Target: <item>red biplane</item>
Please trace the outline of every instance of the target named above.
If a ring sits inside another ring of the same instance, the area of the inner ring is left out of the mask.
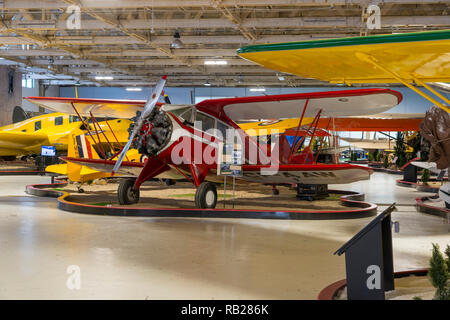
[[[98,159],[62,157],[63,160],[86,166],[95,170],[117,173],[125,177],[120,183],[118,189],[118,199],[120,204],[130,204],[139,202],[139,190],[143,182],[153,178],[188,179],[196,186],[195,204],[199,208],[214,208],[217,201],[217,194],[215,182],[223,182],[223,178],[217,175],[219,145],[231,137],[232,144],[237,141],[243,146],[242,151],[243,156],[242,175],[238,180],[268,184],[344,184],[368,179],[373,171],[369,168],[356,165],[335,163],[331,164],[319,164],[309,145],[305,147],[307,139],[311,143],[313,136],[325,136],[323,130],[317,129],[317,124],[321,117],[339,117],[375,114],[389,110],[401,102],[403,96],[398,92],[388,89],[364,89],[249,97],[206,100],[194,105],[174,105],[158,103],[166,78],[164,76],[158,83],[147,103],[119,100],[93,100],[85,99],[33,97],[28,100],[52,110],[86,116],[132,118],[135,122],[131,125],[129,141],[122,150],[108,159]],[[291,146],[283,134],[269,144],[258,143],[256,139],[247,135],[235,122],[262,119],[296,118],[301,116],[296,132],[296,137],[302,138]],[[126,153],[132,146],[147,158],[141,163],[124,161]],[[305,131],[301,126],[302,120],[307,117],[315,118]]]

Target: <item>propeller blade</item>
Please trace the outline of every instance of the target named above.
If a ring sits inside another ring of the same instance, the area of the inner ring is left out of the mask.
[[[115,165],[112,171],[112,176],[118,171],[125,156],[131,146],[133,140],[136,135],[140,130],[143,124],[146,117],[148,117],[153,110],[160,96],[164,86],[166,82],[167,76],[165,75],[160,79],[148,100],[141,114],[139,119],[137,119],[136,124],[131,135],[129,140],[121,152]]]

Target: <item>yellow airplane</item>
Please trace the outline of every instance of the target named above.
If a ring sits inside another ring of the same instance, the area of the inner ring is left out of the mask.
[[[90,168],[70,162],[67,163],[51,165],[46,167],[45,172],[54,173],[65,176],[71,181],[77,183],[78,192],[82,193],[85,191],[81,188],[85,183],[89,183],[97,179],[111,177],[111,173],[107,173],[90,169]],[[94,159],[100,159],[100,157],[91,144],[92,139],[80,130],[75,130],[68,138],[68,157],[88,157]],[[143,161],[143,159],[136,149],[132,149],[126,153],[128,161],[137,162]],[[117,159],[116,155],[113,159]]]
[[[0,156],[19,156],[23,155],[36,154],[40,153],[41,145],[52,145],[56,147],[56,150],[62,150],[67,149],[67,135],[73,130],[80,127],[81,121],[76,117],[61,113],[53,113],[35,117],[13,124],[5,126],[0,128]]]
[[[337,84],[382,83],[401,83],[445,111],[450,112],[450,100],[427,84],[435,82],[450,82],[450,30],[435,31],[345,38],[255,45],[246,46],[238,50],[238,55],[269,69],[326,81]],[[416,86],[422,86],[432,93],[435,97],[420,89]],[[443,102],[436,100],[440,98]]]
[[[79,117],[63,113],[50,113],[31,118],[17,123],[5,126],[0,128],[0,157],[11,157],[38,154],[41,152],[41,146],[53,146],[59,151],[63,151],[67,150],[68,144],[68,138],[71,133],[77,130],[86,131],[83,123]],[[103,138],[104,143],[103,147],[108,148],[108,143],[104,137],[105,135],[114,147],[118,147],[118,141],[122,142],[127,140],[128,134],[127,130],[131,122],[126,119],[116,119],[107,121],[99,121],[97,128],[100,134]],[[94,124],[90,123],[89,127],[92,132],[95,132]],[[95,134],[90,139],[93,141],[98,139]]]

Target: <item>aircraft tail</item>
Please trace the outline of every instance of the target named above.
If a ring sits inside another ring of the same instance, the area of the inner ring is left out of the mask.
[[[89,141],[84,134],[73,133],[69,138],[68,149],[68,157],[79,158],[99,159],[100,158],[95,150]],[[68,161],[67,166],[67,175],[69,180],[78,182],[82,181],[82,177],[81,173],[82,169],[82,166]]]
[[[99,155],[98,154],[92,146],[85,134],[81,134],[83,135],[79,135],[75,136],[76,151],[78,152],[78,156],[79,158],[100,159]]]

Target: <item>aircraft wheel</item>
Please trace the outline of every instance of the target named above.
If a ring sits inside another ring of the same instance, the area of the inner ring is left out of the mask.
[[[215,184],[214,184],[210,182],[204,182],[197,188],[195,196],[195,203],[197,208],[215,208],[217,201],[217,192]]]
[[[168,186],[175,185],[176,181],[175,183],[175,180],[169,179],[164,179],[164,181],[167,187]]]
[[[275,195],[279,195],[279,190],[277,189],[272,189],[272,194]]]
[[[83,193],[86,191],[82,188],[79,188],[78,191],[78,193]]]
[[[139,202],[139,190],[134,190],[133,188],[135,181],[130,179],[124,179],[119,183],[118,192],[118,196],[119,204],[123,205],[127,205],[137,203]]]

